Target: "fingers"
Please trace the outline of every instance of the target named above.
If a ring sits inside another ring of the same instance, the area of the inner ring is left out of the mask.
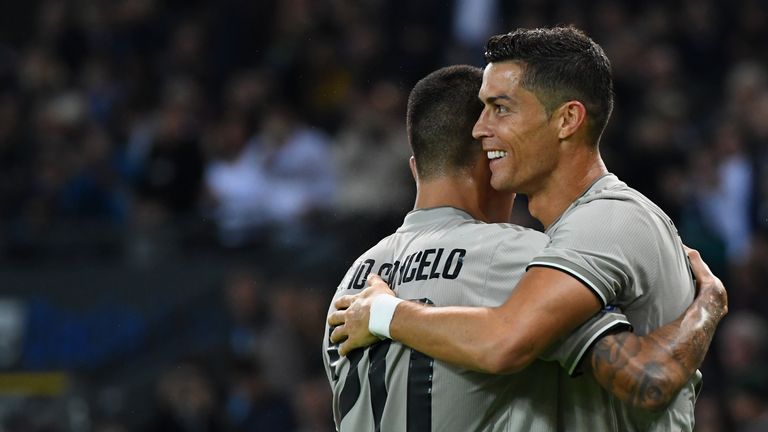
[[[716,313],[722,316],[728,313],[728,299],[727,292],[721,280],[713,274],[708,266],[703,260],[699,252],[695,250],[685,247],[688,256],[693,274],[697,282],[698,295],[710,298],[717,306]]]
[[[367,278],[368,287],[360,294],[362,298],[369,298],[379,294],[395,295],[389,285],[379,276],[374,274],[370,274]]]
[[[380,276],[374,273],[370,273],[367,278],[367,282],[368,286],[372,286],[375,284],[382,283],[386,284]]]
[[[686,252],[689,259],[694,276],[700,283],[708,282],[716,277],[714,275],[708,266],[701,257],[700,253],[696,250],[685,247]]]
[[[340,311],[335,311],[328,315],[327,322],[330,327],[339,326],[345,324],[346,318],[346,310],[338,310]]]
[[[359,336],[354,337],[350,337],[349,331],[344,325],[340,325],[333,330],[330,336],[330,340],[332,344],[339,344],[338,351],[341,356],[345,356],[350,352],[356,349],[365,347],[371,344],[373,341],[366,342],[366,339]]]
[[[356,336],[347,338],[339,347],[339,354],[343,356],[347,356],[351,352],[355,350],[360,348],[364,348],[370,345],[376,341],[376,339],[366,338],[356,334]]]
[[[345,295],[340,297],[335,301],[334,305],[336,309],[341,310],[347,309],[355,300],[357,297],[357,295]]]
[[[330,337],[330,341],[335,344],[343,341],[348,338],[347,330],[345,326],[341,325],[335,328],[332,332]]]
[[[387,291],[391,291],[391,288],[389,286],[379,275],[371,273],[367,278],[367,282],[369,287],[365,290],[369,290],[373,288],[378,289],[386,289]]]
[[[342,343],[339,347],[339,354],[342,356],[347,356],[347,354],[353,350],[350,346],[350,342],[346,342]]]

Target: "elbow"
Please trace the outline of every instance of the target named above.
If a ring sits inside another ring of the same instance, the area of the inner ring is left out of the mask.
[[[637,405],[637,407],[650,412],[661,412],[667,409],[671,403],[672,397],[665,398],[651,401],[644,401]]]
[[[659,412],[667,409],[677,394],[682,385],[676,385],[673,379],[668,376],[662,375],[655,376],[648,376],[639,383],[637,383],[637,387],[638,391],[635,398],[629,402],[635,407],[652,412]]]

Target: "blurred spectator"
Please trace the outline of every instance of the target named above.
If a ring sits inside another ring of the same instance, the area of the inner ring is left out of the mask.
[[[327,379],[323,373],[309,378],[302,383],[294,397],[294,402],[298,416],[299,427],[297,429],[298,432],[331,432],[335,431],[335,426],[333,422],[332,407],[331,401],[332,396]]]
[[[709,168],[714,175],[711,183],[697,182],[697,196],[706,222],[719,236],[725,243],[728,260],[732,263],[743,262],[748,252],[752,230],[750,213],[751,207],[752,187],[754,183],[752,166],[746,154],[739,132],[732,125],[723,124],[714,132],[714,147],[710,153],[715,166]]]
[[[9,298],[0,298],[0,369],[7,370],[13,368],[20,362],[22,351],[22,338],[26,331],[25,326],[27,321],[25,305],[17,299]]]
[[[484,49],[489,34],[495,34],[500,32],[500,8],[497,0],[453,0],[452,36],[456,46],[453,49],[460,52],[450,53],[455,60],[454,63],[476,63]]]
[[[271,198],[267,204],[270,217],[280,224],[286,226],[299,222],[316,211],[328,210],[332,206],[335,190],[335,167],[331,158],[327,138],[321,131],[313,129],[303,124],[293,111],[286,105],[277,104],[270,107],[269,111],[265,113],[260,129],[254,139],[261,168],[267,175]]]
[[[156,117],[152,117],[146,125],[138,124],[128,148],[132,164],[137,172],[137,191],[141,204],[154,207],[167,217],[178,217],[191,214],[197,207],[202,177],[203,159],[199,141],[199,125],[197,116],[198,94],[199,90],[194,82],[187,80],[174,80],[166,87],[163,105]]]
[[[377,231],[383,234],[401,222],[404,213],[410,209],[415,189],[408,165],[408,159],[411,154],[405,131],[405,120],[402,114],[406,96],[404,91],[390,81],[380,81],[349,110],[350,119],[337,136],[338,141],[333,149],[333,157],[340,176],[337,200],[334,207],[335,213],[343,221],[346,231],[354,236],[371,235]]]
[[[157,407],[153,419],[145,430],[160,432],[211,432],[224,430],[218,415],[216,393],[208,376],[196,365],[182,363],[164,374],[159,380],[157,388]]]
[[[226,411],[229,424],[233,432],[270,431],[294,431],[296,427],[296,418],[290,400],[273,390],[256,360],[237,360],[231,368],[231,380],[226,403]]]
[[[768,393],[765,382],[746,381],[731,384],[728,396],[728,408],[732,417],[736,432],[759,432],[768,430]]]
[[[21,102],[16,95],[0,93],[0,170],[3,174],[3,180],[0,184],[0,226],[9,223],[11,219],[19,216],[19,204],[30,194],[31,185],[29,184],[32,161],[35,155],[28,142],[24,128]]]
[[[233,112],[240,113],[259,113],[263,111],[268,102],[267,99],[271,96],[270,92],[274,90],[274,86],[277,85],[270,71],[259,69],[245,69],[235,73],[229,81],[224,92],[224,96],[226,107]]]
[[[219,237],[223,244],[230,246],[240,245],[250,240],[257,234],[261,234],[269,219],[264,208],[267,204],[269,198],[265,183],[264,174],[260,169],[255,146],[248,142],[249,128],[244,114],[239,112],[228,112],[215,127],[209,136],[211,143],[210,155],[205,168],[205,185],[219,230]]]
[[[225,287],[225,297],[230,319],[228,340],[230,353],[236,358],[252,358],[258,349],[257,344],[270,319],[265,282],[260,276],[244,270],[237,270],[230,274]]]
[[[321,355],[320,351],[319,338],[316,333],[312,343],[308,345],[302,335],[301,331],[307,318],[312,322],[311,316],[305,317],[306,310],[300,306],[304,303],[303,295],[290,280],[275,280],[269,286],[269,297],[270,322],[258,341],[257,357],[264,373],[264,379],[275,391],[289,397],[295,393],[304,379],[308,376],[309,368],[317,366],[317,360]],[[314,316],[318,313],[313,310]]]
[[[339,126],[339,122],[343,107],[351,90],[351,74],[345,63],[338,61],[334,38],[320,36],[306,42],[305,51],[298,57],[302,59],[297,69],[302,71],[302,77],[312,77],[308,79],[297,79],[301,107],[310,121],[321,126],[326,130],[335,131]],[[265,134],[272,135],[263,138],[269,140],[287,140],[288,136],[282,137],[273,134],[285,133],[274,129],[281,127],[294,127],[290,124],[283,126],[278,125],[273,122],[295,122],[295,113],[289,112],[286,106],[282,106],[270,113],[266,113],[268,123],[264,124]]]
[[[765,295],[765,282],[768,278],[768,242],[768,235],[763,231],[753,237],[749,254],[742,263],[738,263],[734,268],[732,282],[736,289],[729,292],[729,306],[735,310],[747,310],[764,316],[768,308],[768,299]]]
[[[736,382],[752,379],[757,380],[765,385],[768,384],[768,324],[764,317],[748,312],[736,312],[730,314],[719,329],[718,343],[720,344],[719,351],[726,378]]]
[[[259,275],[249,271],[237,270],[228,275],[224,293],[229,315],[228,341],[229,355],[238,361],[258,363],[260,373],[263,372],[261,379],[275,391],[290,396],[307,374],[307,357],[314,358],[306,353],[319,354],[319,347],[314,351],[309,350],[301,337],[298,329],[305,321],[307,308],[301,306],[305,303],[297,293],[295,288],[286,281],[267,281]],[[317,343],[316,331],[311,341],[313,345]],[[316,325],[316,321],[308,320]]]
[[[730,313],[720,327],[718,337],[720,360],[723,367],[728,415],[736,431],[763,431],[768,423],[768,323],[763,317],[747,312]]]
[[[725,430],[725,413],[721,402],[715,397],[707,395],[701,396],[697,399],[695,409],[695,416],[696,420],[695,429],[696,432],[717,432]]]
[[[72,161],[72,170],[66,182],[62,185],[59,214],[76,220],[89,221],[101,221],[117,224],[123,223],[127,215],[127,199],[114,152],[114,144],[105,130],[96,124],[92,124],[84,128],[78,150],[73,148]]]
[[[288,106],[279,104],[271,106],[262,119],[258,132],[251,140],[246,140],[247,127],[243,115],[235,113],[224,119],[216,139],[216,154],[206,168],[206,184],[214,203],[215,214],[219,225],[221,240],[225,245],[234,246],[247,242],[254,231],[275,228],[282,234],[290,236],[300,232],[304,224],[312,223],[319,212],[327,210],[332,206],[335,189],[335,168],[329,154],[329,145],[325,135],[300,123]]]

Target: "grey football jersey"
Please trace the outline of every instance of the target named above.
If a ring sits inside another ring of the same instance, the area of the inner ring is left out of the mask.
[[[693,300],[695,287],[681,241],[672,222],[666,214],[644,196],[610,174],[600,178],[546,230],[551,240],[545,249],[531,262],[530,266],[544,266],[559,269],[579,279],[605,303],[619,306],[632,324],[636,333],[643,335],[677,318]],[[678,395],[667,410],[657,413],[631,408],[603,390],[590,375],[574,378],[562,377],[560,385],[560,412],[568,429],[579,430],[623,431],[689,431],[693,429],[696,391],[701,376],[698,372]]]
[[[340,359],[336,347],[330,346],[328,336],[330,329],[326,327],[324,362],[333,393],[333,410],[337,429],[344,431],[462,431],[554,431],[557,427],[558,363],[538,360],[522,372],[510,375],[489,375],[458,368],[430,358],[393,341],[384,341]],[[367,273],[380,273],[401,298],[422,301],[436,305],[498,306],[506,300],[524,272],[525,266],[549,241],[544,234],[510,224],[485,224],[456,208],[443,207],[410,212],[398,230],[362,255],[349,270],[338,287],[334,300],[344,294],[357,292],[365,287]],[[624,316],[611,312],[605,312],[596,316],[551,350],[549,356],[571,371],[594,339],[610,329],[627,324]]]

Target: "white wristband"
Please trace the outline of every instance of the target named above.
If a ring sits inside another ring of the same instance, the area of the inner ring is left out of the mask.
[[[403,299],[388,295],[380,294],[373,298],[370,309],[369,325],[368,326],[370,333],[377,337],[391,339],[389,328],[396,308],[399,303],[403,301]]]

